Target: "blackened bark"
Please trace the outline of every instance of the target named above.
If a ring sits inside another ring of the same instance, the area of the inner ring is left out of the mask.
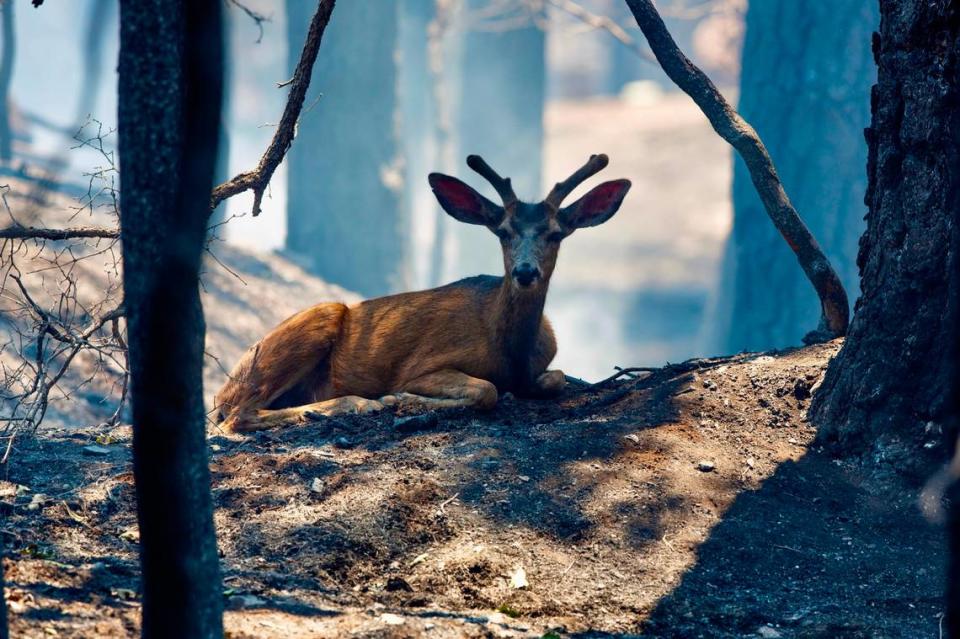
[[[810,409],[824,439],[839,442],[847,452],[863,452],[907,467],[922,462],[923,443],[942,444],[949,440],[939,435],[948,411],[951,326],[960,320],[948,306],[948,293],[960,284],[949,277],[951,231],[960,200],[960,10],[955,2],[916,0],[881,0],[881,31],[873,44],[878,66],[878,83],[872,94],[872,122],[868,133],[867,229],[861,240],[859,256],[862,292],[846,343],[829,367]],[[944,449],[937,445],[931,451],[944,456]]]
[[[299,123],[298,141],[288,152],[288,231],[286,245],[313,273],[370,297],[405,288],[403,266],[406,255],[400,192],[403,176],[400,163],[400,140],[396,126],[398,77],[396,64],[399,6],[398,2],[348,2],[339,8],[324,37],[325,55],[316,60],[311,91]],[[289,54],[291,63],[298,59],[316,2],[305,0],[287,0]]]
[[[12,158],[12,134],[9,89],[11,84],[16,50],[14,15],[14,0],[0,0],[0,36],[2,40],[0,52],[0,161],[8,163]]]
[[[161,0],[125,0],[121,3],[118,118],[120,163],[122,168],[121,221],[123,232],[124,290],[127,311],[132,399],[134,460],[143,583],[143,637],[222,637],[222,594],[211,500],[201,374],[205,327],[198,289],[198,275],[206,230],[216,153],[222,85],[221,6],[220,0],[192,0],[172,3]]]
[[[0,540],[0,639],[9,639],[7,615],[7,610],[5,598],[5,583],[3,561],[4,551],[4,546]]]
[[[769,151],[785,188],[853,298],[859,282],[856,264],[857,244],[865,226],[863,196],[866,189],[866,145],[862,136],[870,117],[870,90],[877,76],[870,49],[871,35],[879,25],[878,0],[851,0],[841,3],[805,3],[792,0],[767,0],[750,4],[747,14],[738,112],[754,126]],[[733,187],[734,224],[726,250],[716,315],[711,318],[712,346],[719,352],[755,351],[797,345],[817,319],[817,299],[777,230],[765,222],[766,214],[744,162],[736,157]]]

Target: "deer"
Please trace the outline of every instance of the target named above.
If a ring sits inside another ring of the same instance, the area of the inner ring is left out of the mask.
[[[427,179],[443,211],[459,222],[487,227],[500,241],[505,274],[472,276],[437,288],[370,299],[351,305],[333,302],[317,304],[288,318],[245,352],[215,397],[215,409],[223,430],[238,433],[309,423],[333,415],[374,413],[390,406],[407,411],[468,407],[479,410],[494,409],[502,392],[522,398],[553,398],[563,393],[567,379],[561,370],[547,370],[558,349],[554,333],[543,309],[561,242],[578,229],[600,225],[615,215],[632,183],[624,178],[599,184],[569,206],[562,203],[575,188],[608,165],[607,155],[594,155],[566,180],[556,183],[545,199],[536,204],[519,201],[508,178],[501,177],[479,155],[468,156],[467,165],[491,184],[503,203],[496,204],[456,177],[434,172]]]

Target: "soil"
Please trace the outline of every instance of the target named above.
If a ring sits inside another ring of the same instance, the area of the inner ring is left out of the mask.
[[[453,411],[412,417],[390,413],[325,420],[302,428],[243,437],[210,431],[209,444],[224,586],[226,637],[685,637],[937,637],[945,553],[940,529],[924,520],[917,507],[917,489],[890,473],[830,458],[814,443],[815,431],[804,419],[810,395],[839,342],[791,351],[692,361],[591,388],[572,386],[559,401],[519,401],[506,396],[492,412]],[[0,488],[11,632],[18,637],[135,637],[140,605],[129,429],[50,429],[18,442]]]

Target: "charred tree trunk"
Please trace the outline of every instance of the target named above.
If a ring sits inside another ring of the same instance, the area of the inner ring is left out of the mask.
[[[805,3],[792,0],[771,0],[750,3],[746,18],[739,113],[753,125],[766,144],[786,190],[837,271],[846,289],[854,296],[858,282],[856,266],[857,241],[863,231],[866,149],[862,132],[869,123],[869,96],[876,74],[870,50],[871,35],[879,23],[877,0],[853,0],[842,3]],[[765,221],[766,213],[743,161],[736,158],[733,185],[734,225],[726,250],[715,317],[711,320],[712,345],[719,353],[767,349],[799,344],[805,333],[817,322],[817,299],[779,233]]]
[[[0,543],[0,639],[9,639],[8,623],[7,618],[7,608],[5,598],[5,582],[3,560],[4,552],[4,544]]]
[[[12,159],[12,133],[10,99],[9,92],[12,79],[16,49],[14,15],[14,0],[0,0],[0,37],[2,41],[0,51],[0,162],[9,163]]]
[[[538,21],[546,19],[544,15],[520,3],[499,3],[488,0],[465,0],[462,18],[463,38],[461,67],[458,71],[460,87],[454,126],[461,155],[474,154],[482,156],[503,175],[510,176],[520,198],[531,199],[540,197],[542,186],[543,115],[545,96],[545,35]],[[446,269],[456,277],[502,271],[502,262],[496,241],[486,229],[459,224],[454,226],[458,245],[457,254]]]
[[[396,66],[399,2],[352,2],[342,4],[327,30],[324,40],[325,55],[316,60],[313,86],[299,124],[298,141],[288,153],[288,233],[285,247],[313,272],[330,281],[369,296],[382,295],[405,287],[403,268],[406,254],[401,209],[402,170],[399,161],[400,140],[396,129],[398,72]],[[291,69],[297,60],[316,1],[287,0]]]
[[[920,469],[925,444],[938,444],[931,449],[942,457],[948,410],[952,326],[960,320],[955,309],[948,309],[948,297],[960,284],[949,275],[951,261],[959,257],[949,249],[954,217],[960,203],[960,10],[956,3],[919,0],[881,0],[881,32],[873,44],[879,71],[872,98],[872,123],[867,133],[868,147],[867,229],[861,240],[858,259],[862,291],[846,342],[827,372],[811,406],[811,416],[820,426],[823,439],[838,442],[845,452],[870,453],[893,464]]]
[[[205,324],[198,289],[198,276],[205,237],[216,154],[222,86],[221,0],[194,0],[172,3],[159,0],[124,0],[121,4],[118,114],[120,163],[122,167],[121,224],[123,231],[124,289],[127,317],[132,399],[134,462],[143,586],[143,637],[205,637],[222,639],[222,594],[209,479],[201,373],[203,361]]]

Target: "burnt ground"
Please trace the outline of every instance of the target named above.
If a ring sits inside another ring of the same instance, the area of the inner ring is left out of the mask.
[[[493,413],[454,412],[409,419],[391,414],[328,420],[307,427],[246,438],[211,431],[209,442],[227,612],[227,637],[406,636],[715,637],[937,637],[941,600],[943,534],[918,513],[915,487],[901,483],[895,474],[830,458],[813,443],[815,431],[803,418],[810,394],[838,343],[789,352],[686,363],[594,390],[571,389],[560,401],[503,400]],[[12,630],[15,637],[134,637],[139,613],[136,527],[128,427],[105,434],[90,430],[42,430],[35,439],[18,442],[0,489]]]

